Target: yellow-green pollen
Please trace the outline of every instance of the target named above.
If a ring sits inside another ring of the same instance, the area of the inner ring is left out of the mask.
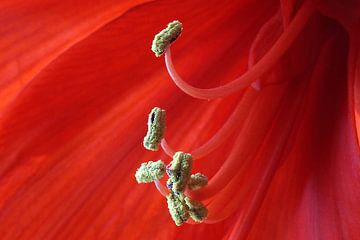
[[[136,172],[135,176],[138,183],[147,183],[155,181],[160,179],[164,176],[166,167],[164,163],[160,160],[159,160],[155,162],[151,161],[144,163],[143,162]]]
[[[185,222],[191,217],[195,222],[201,222],[207,218],[208,212],[207,208],[200,202],[194,200],[188,197],[182,193],[176,193],[172,192],[167,195],[167,200],[169,212],[173,220],[177,226],[181,225]]]
[[[186,153],[182,152],[176,152],[173,157],[173,159],[171,163],[171,165],[167,170],[167,172],[169,176],[167,183],[168,188],[174,192],[183,192],[185,189],[190,178],[192,166],[192,158],[191,154]]]
[[[195,201],[184,194],[185,188],[196,189],[201,188],[207,184],[207,178],[205,175],[198,173],[191,175],[192,163],[192,158],[191,154],[183,152],[176,152],[174,155],[169,167],[166,167],[164,163],[160,160],[155,162],[151,161],[141,164],[140,168],[137,169],[135,176],[138,183],[149,183],[161,179],[167,171],[169,178],[167,181],[167,186],[170,190],[170,193],[166,196],[169,210],[171,216],[177,226],[181,225],[191,217],[195,222],[201,222],[207,217],[208,211],[206,207],[200,202]],[[152,109],[149,115],[148,122],[148,131],[144,139],[143,145],[147,149],[155,151],[158,149],[164,134],[165,124],[165,110],[156,107]]]
[[[190,184],[191,176],[193,176],[193,186],[205,185],[204,184],[205,177],[207,182],[207,177],[199,173],[191,175],[192,162],[192,158],[191,154],[182,152],[178,152],[174,154],[173,159],[170,166],[167,170],[169,177],[167,185],[171,192],[167,197],[168,201],[168,205],[169,211],[176,225],[180,225],[187,220],[190,216],[194,221],[198,222],[202,222],[207,216],[208,211],[206,207],[200,202],[191,199],[183,193],[186,188]]]
[[[153,108],[149,115],[148,120],[148,130],[146,136],[144,137],[143,146],[147,149],[153,151],[157,151],[164,135],[165,127],[165,120],[166,114],[165,110],[164,110],[160,108],[157,107]]]
[[[183,30],[182,23],[177,20],[174,20],[174,21],[168,24],[166,29],[162,30],[162,31],[155,35],[154,40],[153,40],[151,49],[155,54],[156,57],[160,57],[166,50],[170,44],[176,40]]]
[[[187,221],[190,215],[189,214],[189,209],[185,201],[185,197],[183,193],[175,193],[171,192],[171,193],[167,195],[167,200],[169,212],[176,225],[178,226],[182,225],[185,221]]]
[[[194,221],[198,222],[202,222],[206,218],[208,214],[208,210],[202,203],[189,198],[190,197],[185,197],[185,202],[188,207],[189,210],[188,211],[190,216]]]

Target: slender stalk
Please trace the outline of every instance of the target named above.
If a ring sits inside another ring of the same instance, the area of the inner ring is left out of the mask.
[[[172,61],[170,47],[165,51],[165,61],[169,74],[177,86],[183,91],[194,98],[205,99],[212,99],[226,96],[245,88],[255,81],[265,73],[270,70],[273,66],[282,56],[300,33],[305,26],[315,9],[314,5],[314,1],[309,0],[303,4],[303,5],[294,18],[274,45],[254,66],[241,76],[229,83],[218,87],[207,89],[197,88],[190,85],[181,78],[175,69]]]
[[[222,144],[230,135],[233,131],[235,127],[237,127],[243,123],[248,111],[251,107],[257,97],[257,92],[253,90],[248,90],[245,94],[231,115],[223,126],[217,131],[215,135],[204,144],[198,148],[192,151],[191,152],[193,159],[197,159],[205,156],[214,150]],[[167,142],[164,138],[161,143],[162,148],[167,155],[172,157],[175,152],[171,146]]]

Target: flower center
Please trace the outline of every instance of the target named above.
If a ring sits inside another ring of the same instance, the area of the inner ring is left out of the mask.
[[[314,1],[308,0],[302,5],[297,14],[292,20],[283,24],[285,29],[272,47],[257,63],[251,62],[247,72],[225,85],[207,89],[197,88],[184,81],[177,72],[172,61],[170,46],[180,35],[184,26],[177,20],[169,23],[167,27],[155,36],[152,46],[152,50],[157,58],[164,54],[166,67],[171,78],[180,89],[192,97],[200,99],[209,99],[222,98],[250,86],[252,87],[245,94],[221,128],[205,143],[190,153],[178,152],[173,149],[164,138],[165,124],[165,110],[155,107],[149,115],[148,124],[148,132],[144,139],[144,148],[153,151],[157,151],[160,145],[165,153],[172,158],[172,162],[166,167],[162,161],[143,163],[136,173],[136,178],[139,183],[148,182],[154,182],[159,192],[166,197],[170,214],[176,225],[180,225],[185,222],[190,223],[198,222],[211,223],[221,221],[229,216],[235,211],[233,202],[228,205],[221,217],[207,220],[208,208],[202,203],[192,198],[204,200],[212,198],[236,173],[238,159],[237,154],[238,149],[236,142],[243,142],[243,136],[239,135],[235,142],[234,151],[230,153],[226,162],[210,180],[204,175],[200,173],[191,174],[192,161],[204,157],[217,148],[227,139],[245,115],[247,110],[254,104],[260,94],[261,86],[259,79],[273,67],[291,45],[302,30],[315,10]],[[166,171],[169,177],[165,187],[160,181]],[[190,217],[194,222],[189,221]]]

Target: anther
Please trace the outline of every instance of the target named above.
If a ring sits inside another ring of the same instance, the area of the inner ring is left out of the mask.
[[[174,192],[183,192],[185,189],[187,185],[190,178],[191,171],[192,165],[192,158],[191,154],[186,153],[182,152],[176,152],[173,157],[173,159],[171,163],[171,165],[168,169],[169,178],[167,182],[167,186]]]
[[[208,177],[200,173],[196,173],[191,175],[189,180],[188,187],[192,190],[196,190],[201,188],[207,185],[208,181]]]
[[[152,43],[152,47],[151,48],[153,52],[154,52],[156,57],[160,57],[166,50],[170,44],[176,40],[181,33],[183,28],[182,23],[177,20],[175,20],[167,25],[167,28],[156,34]]]
[[[160,108],[157,107],[153,108],[149,115],[148,120],[148,130],[146,135],[144,138],[143,144],[146,149],[153,151],[157,151],[164,135],[165,125],[165,118],[166,114],[165,110],[164,110]]]
[[[160,179],[164,176],[166,167],[164,163],[160,160],[159,160],[155,162],[150,161],[146,163],[142,163],[140,167],[140,168],[137,169],[135,176],[138,183],[147,183]]]
[[[185,197],[185,202],[189,210],[188,211],[190,216],[193,220],[197,222],[201,222],[205,219],[206,219],[208,214],[208,210],[202,203],[189,198],[190,197]]]
[[[167,199],[168,207],[170,214],[176,225],[179,226],[183,224],[184,222],[188,220],[189,216],[189,210],[187,205],[186,204],[184,199],[185,197],[183,193],[175,193],[171,192],[171,193],[167,195]]]

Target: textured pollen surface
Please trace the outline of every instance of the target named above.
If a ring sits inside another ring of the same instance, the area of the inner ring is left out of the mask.
[[[182,27],[182,23],[177,20],[174,21],[168,24],[167,28],[163,30],[156,35],[155,35],[154,39],[152,43],[152,50],[155,54],[156,57],[160,57],[171,43],[175,41],[181,33],[183,28]]]
[[[204,175],[200,173],[196,173],[191,175],[190,178],[188,185],[191,190],[196,190],[201,188],[207,185],[208,181],[208,178]]]
[[[183,193],[175,193],[171,192],[171,193],[167,195],[167,199],[168,207],[170,214],[176,225],[179,226],[183,224],[189,217],[189,211],[188,207],[185,202]]]
[[[146,136],[144,137],[143,146],[147,149],[153,151],[157,151],[158,149],[164,134],[165,126],[165,118],[166,114],[165,110],[164,110],[160,108],[156,107],[154,108],[153,108],[149,115],[148,120],[148,130]]]
[[[189,214],[193,220],[197,222],[201,222],[205,219],[206,219],[208,212],[207,208],[200,202],[193,200],[188,197],[184,197],[186,198],[184,199],[186,204],[189,209]]]
[[[161,160],[155,161],[157,162],[150,161],[146,163],[142,163],[140,167],[136,172],[135,176],[138,183],[148,183],[158,179],[162,178],[165,173],[166,166],[165,165]]]
[[[167,182],[167,186],[174,192],[183,192],[190,178],[191,171],[192,165],[192,158],[191,154],[186,153],[182,152],[176,152],[173,157],[173,159],[171,163],[171,165],[168,170],[169,176],[169,178]]]

